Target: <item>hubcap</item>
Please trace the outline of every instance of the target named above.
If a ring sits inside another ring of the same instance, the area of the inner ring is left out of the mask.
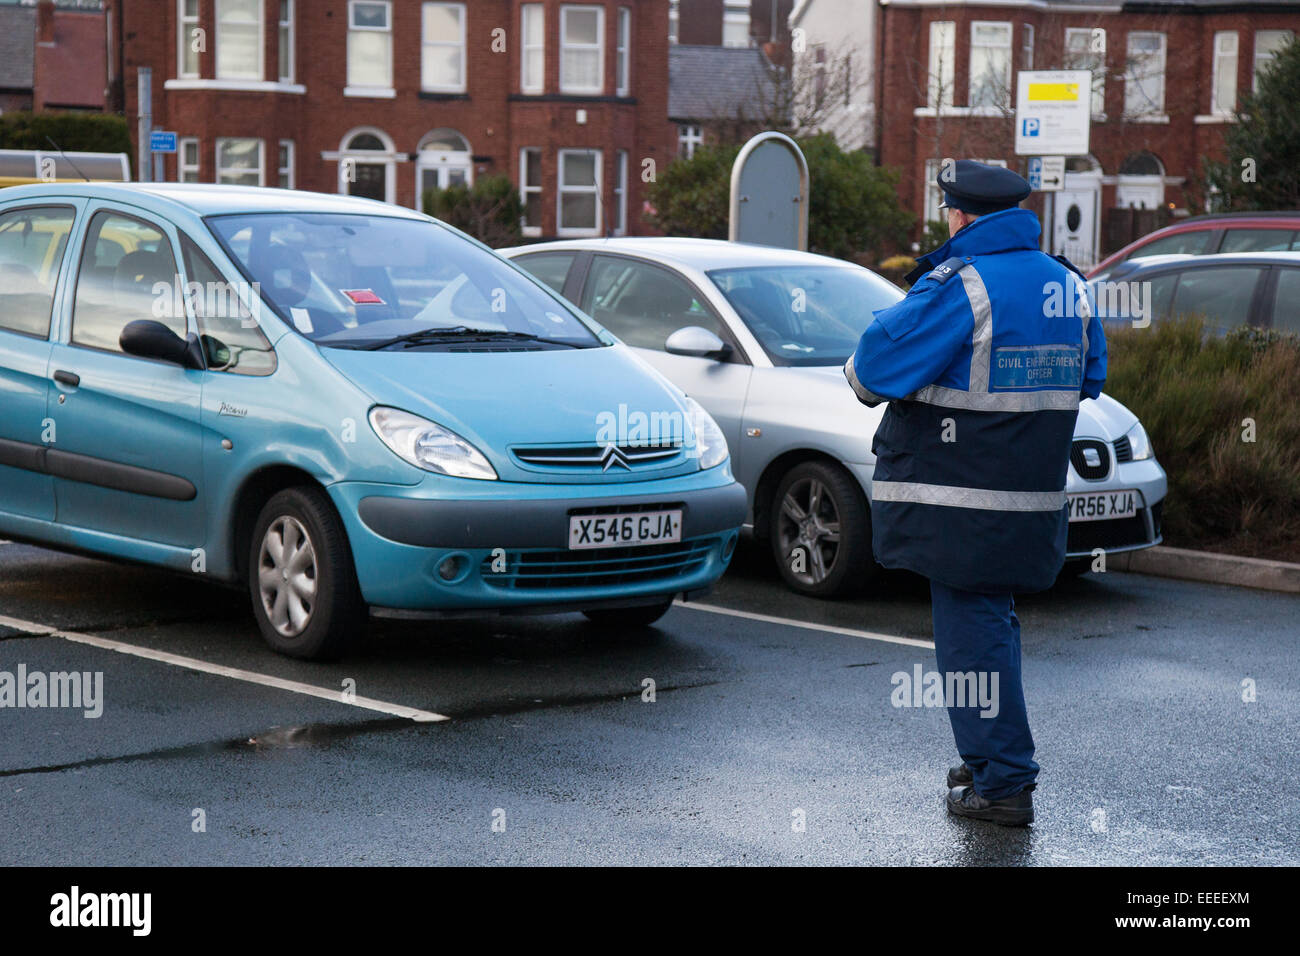
[[[814,478],[803,478],[791,485],[781,503],[778,530],[780,549],[788,574],[800,583],[814,585],[823,582],[833,570],[840,544],[840,521],[835,499],[823,483]]]
[[[259,563],[259,586],[264,610],[273,627],[284,637],[297,637],[309,626],[316,599],[317,567],[314,548],[305,527],[294,517],[283,516],[276,519],[268,528],[261,545]]]

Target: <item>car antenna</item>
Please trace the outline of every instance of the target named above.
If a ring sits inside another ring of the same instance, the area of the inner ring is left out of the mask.
[[[47,135],[46,139],[59,153],[68,163],[78,175],[80,175],[87,183],[91,182],[90,178],[76,166],[76,165],[67,155],[59,144],[55,142],[52,138]]]

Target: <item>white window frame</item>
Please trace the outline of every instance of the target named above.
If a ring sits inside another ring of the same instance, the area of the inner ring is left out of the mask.
[[[735,48],[748,48],[751,44],[751,27],[750,6],[748,2],[735,2],[735,0],[725,0],[724,4],[721,43],[722,47]],[[744,42],[728,42],[727,37],[728,25],[734,28],[744,25]]]
[[[521,227],[523,235],[529,237],[540,237],[543,232],[542,223],[532,227],[526,224],[527,202],[530,195],[535,194],[540,197],[543,191],[543,186],[541,182],[533,183],[528,178],[528,159],[530,153],[537,153],[540,168],[543,152],[540,147],[522,147],[519,152],[519,177],[521,201],[524,206],[524,222]]]
[[[970,25],[970,54],[968,68],[968,105],[972,110],[981,112],[998,110],[1011,107],[1014,101],[1014,90],[1011,82],[1014,72],[1013,53],[1014,47],[1013,26],[1010,21],[973,20]],[[976,103],[976,96],[978,87],[976,74],[973,66],[977,48],[983,50],[1004,51],[1006,66],[1000,93],[1005,99],[1000,103]],[[997,27],[1005,30],[1006,38],[1005,44],[976,43],[976,34],[980,27]]]
[[[221,167],[221,158],[222,146],[229,142],[253,141],[258,144],[258,186],[265,186],[265,143],[262,139],[254,137],[220,137],[215,140],[215,165],[216,171],[215,182],[219,184],[224,182],[222,177],[225,167]]]
[[[616,32],[615,91],[617,96],[630,96],[631,58],[631,8],[621,5],[617,10]]]
[[[295,17],[294,0],[280,0],[281,13],[287,13],[287,19],[280,15],[277,21],[277,49],[287,51],[287,56],[279,56],[278,80],[283,83],[293,83],[296,66],[295,45]],[[279,42],[283,37],[287,37],[287,42]],[[287,69],[284,60],[288,60]]]
[[[294,140],[288,139],[280,139],[277,148],[287,150],[287,165],[280,165],[279,151],[277,154],[277,188],[296,189],[295,164],[296,157]],[[287,180],[287,184],[283,184],[282,180]]]
[[[520,69],[520,89],[523,94],[539,94],[545,92],[546,62],[545,56],[546,42],[545,30],[546,26],[544,3],[529,3],[521,4],[520,13],[521,58]],[[541,64],[535,82],[529,82],[529,54],[534,51],[541,51]],[[528,26],[530,12],[537,12],[538,18],[539,36],[530,37]]]
[[[1125,80],[1125,98],[1124,115],[1132,119],[1154,121],[1167,121],[1166,107],[1167,35],[1159,31],[1129,31],[1126,38],[1126,48],[1127,66]],[[1135,72],[1133,42],[1136,38],[1150,38],[1159,37],[1158,71],[1139,76]],[[1149,77],[1159,77],[1159,97],[1144,106],[1144,110],[1137,112],[1130,108],[1133,98],[1131,92],[1137,80]]]
[[[394,82],[395,65],[393,51],[393,12],[391,0],[348,0],[347,31],[349,38],[353,32],[362,32],[383,33],[387,36],[388,78],[387,85],[363,86],[353,85],[349,82],[350,60],[350,52],[346,52],[344,95],[352,97],[376,97],[391,98],[395,97]],[[365,26],[354,26],[353,13],[355,8],[359,3],[369,5],[381,4],[387,8],[386,26],[382,28]]]
[[[342,162],[349,158],[360,164],[384,165],[385,169],[385,202],[395,205],[397,155],[394,143],[391,136],[377,126],[359,126],[348,130],[341,139],[338,150],[330,152],[321,152],[322,159],[339,162],[339,168],[336,178],[336,192],[342,195],[351,195],[348,186],[342,175]],[[378,139],[384,147],[384,151],[368,150],[353,150],[348,147],[356,137],[363,134],[369,134]]]
[[[1294,31],[1287,29],[1256,30],[1253,39],[1253,58],[1252,91],[1258,92],[1259,75],[1262,68],[1269,63],[1276,57],[1276,52],[1270,52],[1260,55],[1260,37],[1264,34],[1285,34],[1290,38],[1289,42],[1295,42],[1295,35]]]
[[[678,124],[678,157],[689,159],[693,157],[696,150],[704,144],[703,130],[700,124]]]
[[[223,73],[221,69],[222,27],[223,21],[222,10],[225,0],[215,0],[216,48],[216,79],[263,82],[265,75],[265,35],[266,21],[264,5],[259,2],[256,19],[257,29],[256,45],[258,66],[255,74],[246,75]]]
[[[467,5],[462,2],[445,2],[445,0],[433,0],[421,4],[421,90],[435,92],[465,93],[467,87]],[[458,47],[460,51],[460,73],[458,81],[454,83],[441,85],[430,83],[425,73],[423,53],[426,48],[431,46],[444,47]],[[425,37],[425,17],[428,10],[435,7],[458,9],[460,33],[458,41],[438,41],[430,44]]]
[[[615,221],[613,231],[614,236],[625,236],[627,232],[629,155],[627,150],[619,149],[616,152],[616,174],[614,188],[615,214]]]
[[[196,3],[196,14],[192,18],[185,14],[187,0],[177,0],[177,21],[178,25],[177,46],[177,66],[176,77],[183,79],[194,79],[199,77],[201,72],[201,60],[196,61],[198,68],[192,72],[186,71],[184,67],[192,37],[192,30],[197,29],[200,21],[197,13],[198,7]],[[113,58],[110,54],[107,62],[112,63]]]
[[[199,174],[201,157],[200,149],[201,145],[199,137],[185,137],[178,140],[177,163],[177,181],[182,183],[189,182],[200,182]],[[186,146],[193,143],[195,154],[195,161],[192,165],[185,162]],[[190,180],[185,178],[187,173],[192,173],[194,178]]]
[[[669,45],[675,45],[679,43],[679,29],[680,23],[679,0],[670,0],[669,15]]]
[[[560,92],[566,94],[599,95],[604,93],[605,60],[605,7],[587,4],[563,4],[560,8]],[[593,87],[576,86],[565,82],[566,59],[570,49],[589,51],[594,47],[599,67],[597,85]],[[597,15],[597,40],[595,44],[574,44],[566,41],[566,28],[568,14],[572,11],[594,11]]]
[[[603,151],[599,149],[560,149],[558,155],[556,209],[557,237],[582,237],[598,236],[602,233],[603,215],[603,198],[602,193],[603,175]],[[595,208],[594,223],[593,227],[564,227],[563,222],[563,200],[566,194],[593,194],[595,198]],[[593,157],[593,166],[595,181],[594,186],[565,186],[564,179],[566,159],[569,155]]]
[[[1091,110],[1093,117],[1105,118],[1106,52],[1106,32],[1103,27],[1065,28],[1065,56],[1067,69],[1089,69],[1092,74],[1092,91]],[[1071,51],[1070,46],[1071,37],[1083,36],[1083,51]],[[1101,50],[1094,50],[1096,36],[1100,37]]]
[[[932,21],[929,25],[927,89],[927,106],[931,108],[951,108],[954,102],[955,68],[955,20]]]
[[[1021,69],[1033,71],[1034,66],[1034,55],[1036,31],[1034,25],[1026,23],[1022,25]]]
[[[1234,112],[1236,106],[1240,43],[1238,31],[1234,30],[1215,31],[1213,38],[1214,52],[1211,79],[1211,102],[1210,113],[1217,115],[1228,115]],[[1232,95],[1229,103],[1222,103],[1219,98],[1221,74],[1223,70],[1227,71],[1226,79],[1229,83]]]

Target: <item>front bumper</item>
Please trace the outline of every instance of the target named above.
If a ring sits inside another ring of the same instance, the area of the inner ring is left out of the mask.
[[[413,487],[346,482],[331,486],[330,492],[347,528],[363,598],[381,613],[502,611],[526,612],[615,605],[707,590],[726,571],[746,509],[746,492],[725,470],[674,479],[601,486],[546,485],[499,482],[471,484],[433,479]],[[630,513],[679,507],[684,511],[680,543],[575,551],[568,548],[568,516],[596,512]],[[475,495],[448,496],[451,487],[474,491]]]
[[[1139,461],[1113,464],[1111,474],[1102,481],[1087,481],[1079,478],[1071,467],[1065,489],[1067,493],[1102,492],[1129,489],[1136,490],[1140,498],[1137,514],[1133,517],[1110,520],[1078,521],[1069,523],[1066,559],[1091,558],[1098,547],[1109,554],[1153,547],[1162,541],[1162,518],[1163,502],[1167,492],[1166,474],[1155,458]]]

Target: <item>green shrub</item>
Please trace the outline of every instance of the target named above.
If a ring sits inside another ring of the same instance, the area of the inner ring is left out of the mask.
[[[1169,493],[1164,512],[1166,543],[1179,546],[1300,562],[1300,338],[1246,328],[1222,338],[1206,335],[1203,320],[1193,317],[1140,329],[1124,328],[1108,333],[1109,367],[1105,391],[1128,406],[1140,418],[1169,477]]]
[[[422,205],[425,212],[469,234],[493,248],[500,248],[518,244],[522,239],[521,222],[524,210],[518,191],[506,175],[480,177],[473,186],[457,185],[441,190],[426,190],[422,197]]]
[[[46,112],[36,113],[17,111],[0,114],[0,148],[51,150],[51,140],[64,150],[71,152],[101,152],[133,154],[126,118],[118,115],[68,112]]]

